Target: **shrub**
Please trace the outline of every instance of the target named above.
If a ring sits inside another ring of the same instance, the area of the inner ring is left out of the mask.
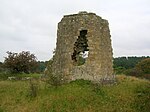
[[[133,68],[134,69],[127,69],[124,73],[129,76],[141,77],[142,75],[142,71],[141,71],[137,69]]]
[[[143,78],[150,79],[150,58],[146,58],[148,59],[144,59],[135,66],[136,67],[132,69],[128,69],[124,72],[126,75],[139,77]]]
[[[138,63],[135,68],[142,71],[144,74],[150,74],[150,58],[146,58],[148,59],[145,59]]]
[[[0,72],[0,80],[7,80],[9,76],[10,77],[14,75],[9,72],[5,71],[6,72]]]
[[[125,72],[123,71],[127,70],[125,68],[120,66],[121,67],[118,67],[114,68],[115,74],[121,74]]]

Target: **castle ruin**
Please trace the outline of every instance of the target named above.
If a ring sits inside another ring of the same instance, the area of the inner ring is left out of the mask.
[[[109,25],[107,20],[103,19],[94,13],[80,12],[77,14],[69,15],[65,15],[62,19],[58,24],[57,37],[57,41],[55,54],[53,57],[53,62],[51,68],[51,73],[54,74],[61,74],[65,80],[72,81],[70,80],[82,79],[94,81],[98,81],[106,77],[112,77],[113,73],[112,50],[110,35]]]

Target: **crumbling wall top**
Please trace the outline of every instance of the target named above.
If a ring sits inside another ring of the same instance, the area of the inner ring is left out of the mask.
[[[63,23],[65,25],[66,24],[70,24],[74,22],[79,22],[87,20],[86,21],[94,20],[96,22],[94,23],[100,22],[103,24],[108,25],[109,25],[108,21],[105,19],[104,19],[101,17],[95,14],[95,13],[83,11],[80,11],[80,12],[76,14],[64,15],[64,16],[58,24],[58,28],[59,27],[59,23]],[[97,22],[96,21],[97,19]]]
[[[65,15],[63,16],[65,17],[76,16],[89,15],[97,15],[94,13],[89,12],[89,13],[85,11],[81,11],[77,14]]]
[[[94,13],[91,12],[81,11],[80,12],[76,14],[64,15],[64,17],[62,18],[60,22],[61,22],[65,23],[64,22],[68,23],[69,21],[67,20],[73,20],[71,21],[78,20],[80,21],[81,20],[86,20],[84,19],[89,20],[96,20],[101,21],[102,19],[102,21],[107,23],[107,20],[106,20],[99,16]]]

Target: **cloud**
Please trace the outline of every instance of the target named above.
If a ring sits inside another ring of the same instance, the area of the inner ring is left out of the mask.
[[[150,55],[148,51],[150,50],[150,37],[149,39],[150,33],[149,31],[150,27],[150,1],[148,0],[125,0],[127,1],[119,0],[114,1],[110,0],[88,0],[84,1],[78,0],[74,1],[66,0],[24,0],[1,0],[0,3],[0,49],[1,47],[0,54],[0,61],[3,61],[5,59],[2,57],[6,56],[6,51],[10,51],[19,52],[23,50],[27,50],[36,55],[39,60],[49,60],[52,56],[52,51],[56,46],[57,28],[57,24],[65,14],[66,15],[80,12],[85,10],[89,12],[93,12],[105,19],[109,21],[112,43],[114,51],[114,56],[119,56],[126,55],[124,56],[133,55]]]

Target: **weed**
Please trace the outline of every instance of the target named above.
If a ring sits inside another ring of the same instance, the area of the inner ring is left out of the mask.
[[[4,111],[0,106],[0,112],[4,112]]]
[[[150,85],[144,85],[142,86],[141,85],[137,86],[137,88],[135,90],[135,96],[136,94],[135,98],[134,107],[138,110],[136,111],[143,112],[149,112],[150,108]]]
[[[38,92],[38,85],[36,81],[33,81],[33,79],[30,79],[29,82],[29,91],[27,96],[30,96],[28,97],[33,98],[37,96]]]

